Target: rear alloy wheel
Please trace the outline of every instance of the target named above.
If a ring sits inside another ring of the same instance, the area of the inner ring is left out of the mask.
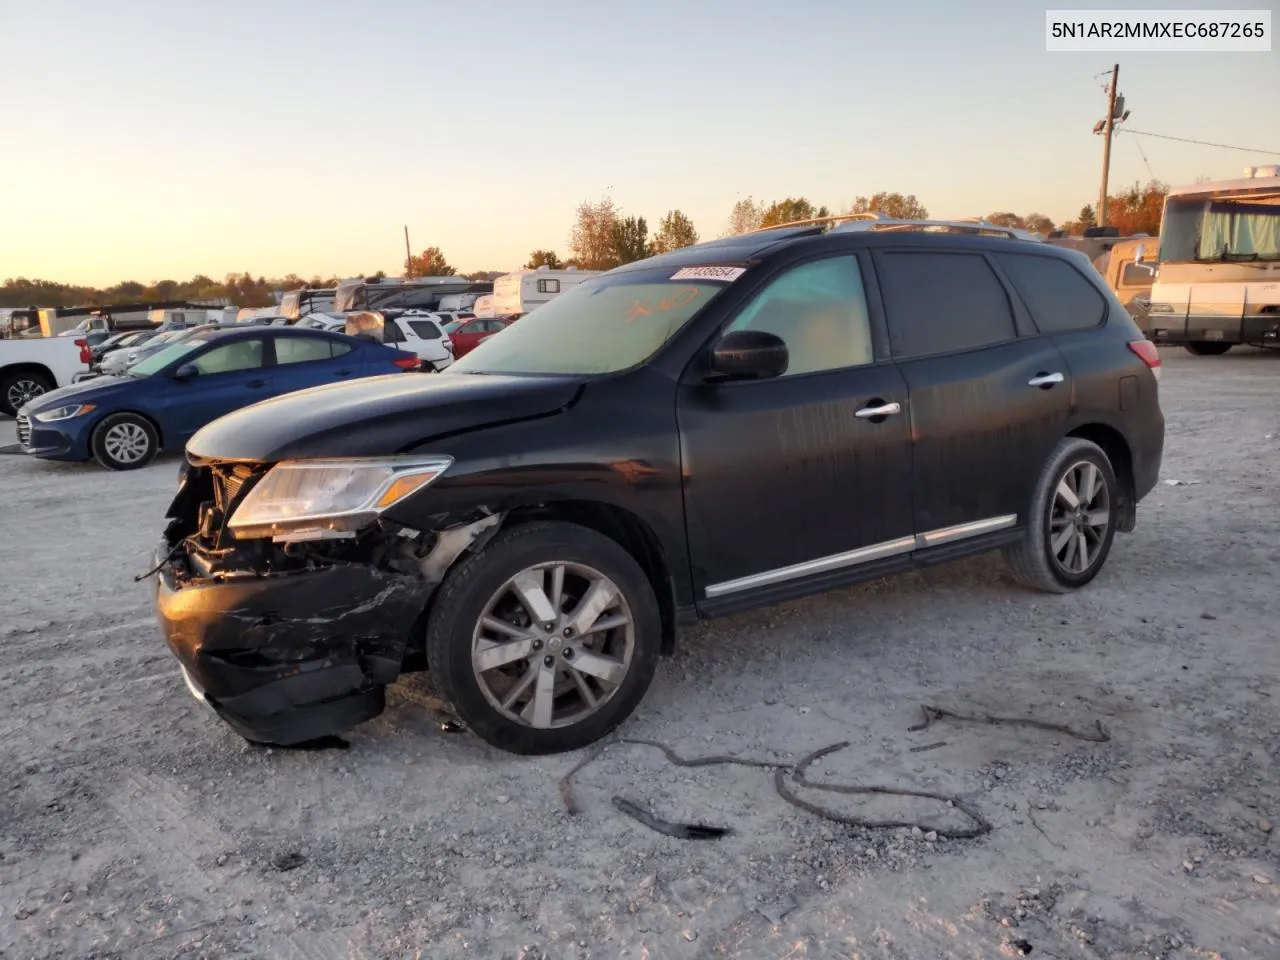
[[[441,587],[428,625],[427,650],[430,669],[464,721],[484,740],[507,751],[525,754],[553,753],[580,748],[608,734],[634,710],[653,678],[660,644],[661,622],[653,590],[636,561],[616,542],[594,531],[567,523],[536,523],[501,533],[488,545],[452,570]]]
[[[1064,593],[1089,583],[1101,569],[1109,553],[1114,538],[1118,488],[1113,468],[1103,449],[1086,439],[1067,437],[1058,446],[1046,464],[1037,483],[1024,539],[1003,551],[1016,579],[1025,586],[1049,592]]]
[[[150,463],[159,451],[159,438],[155,427],[146,419],[135,414],[123,413],[107,417],[94,431],[91,443],[93,454],[103,466],[120,471],[141,468]]]
[[[18,372],[0,378],[0,412],[14,417],[23,406],[52,389],[52,385],[42,375],[26,372]]]
[[[1223,355],[1231,349],[1234,344],[1217,341],[1195,341],[1185,345],[1186,350],[1194,355],[1201,356],[1214,356]]]

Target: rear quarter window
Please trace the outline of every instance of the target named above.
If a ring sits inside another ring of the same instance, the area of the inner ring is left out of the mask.
[[[1004,287],[981,253],[926,251],[878,253],[876,263],[894,354],[900,359],[966,351],[1013,340],[1017,335],[1013,311]]]
[[[1048,334],[1093,328],[1101,324],[1107,312],[1107,301],[1094,285],[1069,262],[1055,257],[1002,253],[995,257],[1026,306],[1040,332]]]
[[[407,320],[409,328],[421,339],[426,340],[435,340],[441,338],[441,330],[433,321],[427,320]]]

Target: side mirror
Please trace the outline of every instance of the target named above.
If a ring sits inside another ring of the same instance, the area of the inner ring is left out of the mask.
[[[734,380],[775,378],[785,373],[789,360],[788,350],[784,341],[774,334],[755,330],[741,330],[728,333],[717,342],[712,349],[710,364],[712,372],[720,378]]]
[[[178,367],[173,375],[173,379],[180,381],[189,380],[195,378],[199,375],[199,369],[194,363],[187,363]]]

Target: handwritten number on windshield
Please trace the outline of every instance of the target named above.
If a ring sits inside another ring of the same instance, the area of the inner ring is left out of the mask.
[[[641,317],[685,307],[697,300],[700,294],[699,288],[695,286],[685,286],[670,294],[665,295],[655,303],[652,297],[634,300],[627,309],[626,313],[629,323]]]

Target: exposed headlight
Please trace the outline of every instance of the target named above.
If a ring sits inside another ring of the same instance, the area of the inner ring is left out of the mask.
[[[1150,304],[1149,312],[1154,313],[1171,314],[1175,312],[1172,304],[1164,303],[1156,303],[1154,302]]]
[[[35,420],[42,422],[53,422],[71,419],[88,413],[95,409],[95,405],[87,403],[83,404],[72,404],[60,407],[53,410],[33,415]]]
[[[248,539],[271,536],[276,541],[297,541],[350,537],[376,520],[384,511],[442,475],[454,461],[448,456],[286,461],[276,464],[235,509],[228,525],[237,538]]]

